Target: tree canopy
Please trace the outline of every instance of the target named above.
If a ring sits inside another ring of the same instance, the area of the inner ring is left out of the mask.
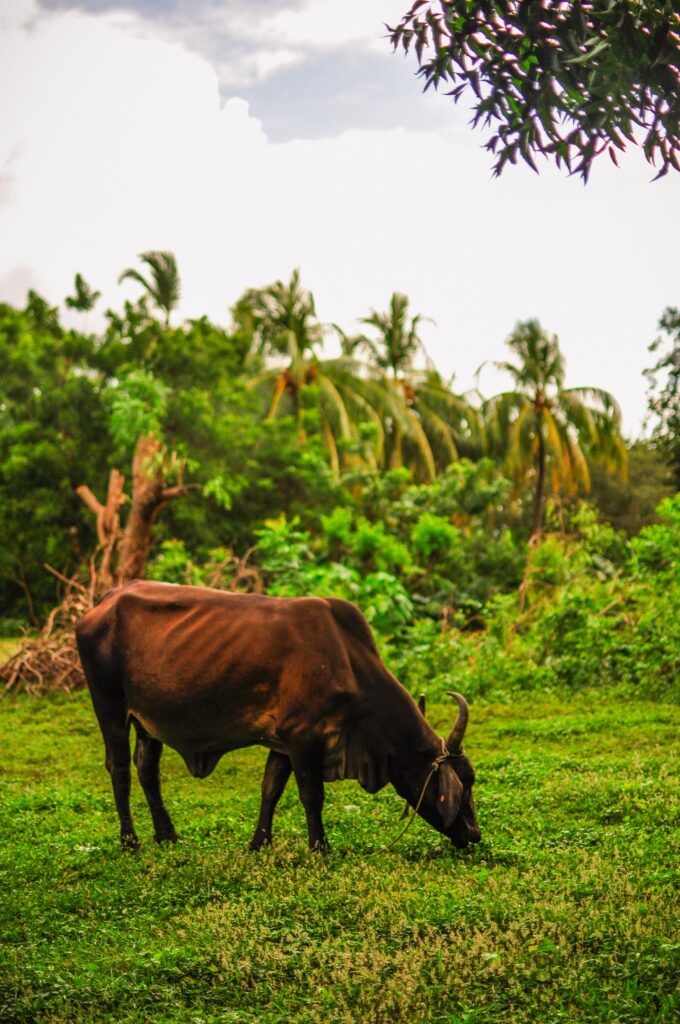
[[[127,532],[143,453],[147,451],[155,509],[163,509],[142,547],[151,575],[230,587],[232,577],[220,573],[257,549],[256,577],[276,562],[294,588],[337,593],[359,601],[385,629],[395,628],[415,602],[433,616],[460,614],[475,619],[493,592],[518,586],[531,529],[577,510],[595,466],[595,497],[630,534],[653,517],[653,509],[669,490],[664,471],[667,448],[658,443],[635,462],[638,481],[647,474],[644,497],[632,508],[630,487],[612,484],[610,472],[623,455],[616,402],[604,390],[565,387],[564,362],[556,339],[535,322],[520,323],[511,337],[513,390],[484,403],[480,395],[459,395],[429,361],[417,332],[423,318],[410,310],[407,296],[394,292],[385,312],[373,310],[356,322],[367,334],[340,333],[342,354],[325,357],[328,326],[318,320],[312,296],[295,271],[289,280],[246,291],[233,310],[233,323],[223,327],[203,317],[171,326],[158,316],[147,295],[105,313],[104,328],[93,334],[62,326],[58,309],[32,291],[23,310],[0,304],[0,533],[12,540],[0,551],[0,597],[5,621],[39,620],[53,605],[55,583],[44,563],[67,576],[89,562],[102,540],[91,512],[108,501],[112,474],[132,500],[121,511],[120,527]],[[96,292],[79,276],[73,308],[87,309]],[[675,337],[675,311],[667,310],[661,325]],[[167,502],[165,497],[191,488],[182,500]],[[315,538],[309,552],[298,535]]]
[[[577,0],[571,4],[549,0],[522,2],[515,0],[417,0],[398,25],[388,28],[394,48],[415,49],[425,87],[443,87],[456,102],[465,96],[473,103],[472,123],[492,129],[485,147],[495,155],[494,174],[521,158],[536,171],[535,155],[542,154],[587,180],[594,160],[606,150],[615,163],[628,143],[642,145],[646,159],[658,169],[658,178],[673,168],[680,171],[680,14],[675,3],[644,0]]]

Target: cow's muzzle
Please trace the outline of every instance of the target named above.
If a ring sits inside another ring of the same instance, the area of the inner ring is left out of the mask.
[[[450,837],[453,845],[459,849],[463,849],[472,844],[478,844],[481,840],[481,833],[478,826],[469,826],[465,825]]]

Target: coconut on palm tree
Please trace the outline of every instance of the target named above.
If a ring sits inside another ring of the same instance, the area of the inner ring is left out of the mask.
[[[419,325],[425,318],[419,314],[409,317],[409,299],[401,293],[392,293],[388,312],[373,311],[360,322],[377,330],[377,338],[364,338],[364,346],[369,352],[374,365],[382,375],[382,415],[388,427],[387,461],[392,466],[409,465],[417,476],[430,480],[434,478],[438,469],[458,458],[462,446],[470,455],[481,434],[478,413],[463,396],[456,395],[429,362],[418,331]],[[414,362],[419,355],[426,361],[426,370],[414,370]]]
[[[165,328],[169,327],[171,311],[178,305],[180,297],[180,280],[175,256],[172,252],[166,251],[151,250],[140,254],[139,258],[149,269],[149,278],[133,268],[127,268],[120,275],[118,279],[119,284],[128,278],[141,284],[149,298],[165,315]]]
[[[556,335],[549,335],[535,319],[518,324],[506,342],[517,359],[516,363],[506,361],[495,363],[496,367],[509,374],[514,382],[514,390],[502,392],[487,402],[486,411],[488,435],[492,450],[506,458],[510,470],[517,480],[534,479],[533,537],[538,538],[542,534],[546,486],[548,475],[554,493],[574,492],[580,483],[588,491],[590,480],[587,457],[599,459],[610,471],[625,472],[627,453],[620,431],[621,419],[619,405],[608,391],[592,387],[564,387],[565,363]]]

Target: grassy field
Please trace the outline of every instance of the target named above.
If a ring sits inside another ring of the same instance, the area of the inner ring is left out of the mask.
[[[0,666],[14,654],[19,648],[21,641],[21,637],[13,638],[8,638],[0,637]]]
[[[466,747],[478,773],[477,803],[483,843],[456,853],[419,819],[394,851],[369,856],[396,835],[401,804],[391,788],[372,798],[350,782],[327,787],[326,819],[334,851],[324,858],[306,851],[302,812],[292,783],[282,799],[275,848],[253,856],[244,852],[256,817],[263,750],[229,754],[208,781],[192,780],[177,755],[166,751],[162,768],[167,801],[182,839],[176,848],[158,848],[151,840],[150,820],[135,781],[133,806],[143,847],[139,854],[121,853],[100,739],[86,694],[72,699],[19,700],[0,704],[0,893],[0,1020],[10,1022],[185,1022],[189,1024],[323,1024],[327,1022],[461,1022],[659,1022],[679,1019],[680,942],[677,863],[679,709],[659,704],[534,701],[517,706],[474,706]],[[451,707],[433,707],[430,718],[444,730],[451,720]]]

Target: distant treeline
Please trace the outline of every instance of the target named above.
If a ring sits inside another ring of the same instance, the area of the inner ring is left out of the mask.
[[[97,524],[75,492],[82,484],[103,500],[113,466],[129,477],[132,455],[140,438],[154,436],[165,482],[191,482],[194,488],[184,499],[167,505],[155,524],[149,572],[205,579],[207,565],[235,565],[255,546],[247,564],[264,579],[274,558],[334,564],[347,580],[319,579],[318,585],[372,590],[391,594],[388,631],[398,627],[400,602],[435,621],[460,615],[474,623],[494,594],[515,591],[525,577],[528,540],[534,546],[546,530],[568,532],[584,497],[595,503],[602,517],[630,537],[654,519],[658,501],[674,492],[677,472],[677,356],[680,317],[668,309],[660,326],[672,343],[651,370],[650,406],[658,428],[650,441],[624,444],[615,397],[598,388],[564,388],[564,362],[557,339],[533,320],[517,324],[508,339],[508,390],[489,399],[457,393],[432,365],[418,335],[421,316],[411,314],[407,297],[395,292],[386,311],[368,311],[353,334],[317,320],[313,298],[294,271],[289,281],[246,291],[233,308],[229,328],[203,318],[172,324],[181,284],[172,253],[142,253],[143,272],[130,268],[120,276],[138,281],[142,297],[105,313],[106,328],[98,334],[63,327],[58,311],[32,291],[23,310],[0,304],[0,535],[0,601],[4,633],[42,621],[57,597],[56,581],[44,568],[45,562],[67,577],[84,571],[98,544]],[[79,274],[66,305],[86,315],[100,297]],[[341,355],[324,359],[323,340],[334,333]]]

